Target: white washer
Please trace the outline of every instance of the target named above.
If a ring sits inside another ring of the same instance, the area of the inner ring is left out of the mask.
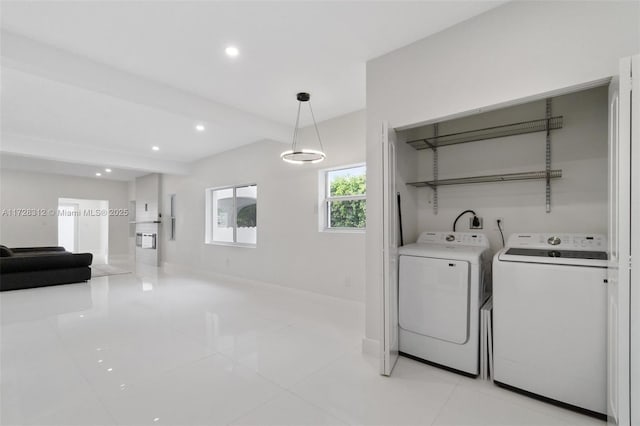
[[[494,381],[506,385],[596,413],[606,414],[606,323],[607,269],[606,238],[602,235],[570,234],[515,234],[510,237],[506,248],[495,254],[493,269],[493,297]]]
[[[479,374],[479,326],[480,308],[490,293],[491,254],[486,236],[478,233],[423,232],[415,244],[405,245],[399,249],[399,322],[400,326],[399,345],[402,353],[471,375]]]

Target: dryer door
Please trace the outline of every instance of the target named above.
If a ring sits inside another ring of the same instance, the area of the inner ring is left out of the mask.
[[[400,327],[408,331],[458,344],[464,344],[468,339],[469,309],[469,262],[409,256],[400,256],[399,287],[399,317]]]

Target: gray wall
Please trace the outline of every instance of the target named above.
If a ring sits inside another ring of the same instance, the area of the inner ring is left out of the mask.
[[[24,208],[31,209],[58,209],[58,198],[74,198],[108,200],[110,209],[128,209],[128,183],[104,179],[74,177],[52,174],[44,174],[3,169],[0,173],[0,209]],[[29,246],[54,246],[58,244],[57,231],[57,216],[15,217],[5,215],[0,218],[0,243],[10,247]],[[128,216],[111,216],[109,220],[109,256],[128,256]]]

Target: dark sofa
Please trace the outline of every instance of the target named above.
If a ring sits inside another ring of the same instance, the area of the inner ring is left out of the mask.
[[[8,248],[0,245],[0,291],[4,291],[64,284],[88,281],[91,277],[92,253],[75,254],[68,252],[62,247],[41,247],[19,248]]]

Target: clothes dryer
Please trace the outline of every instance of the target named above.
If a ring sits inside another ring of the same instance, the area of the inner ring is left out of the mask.
[[[423,232],[415,244],[405,245],[399,249],[399,345],[401,353],[474,376],[479,374],[479,336],[480,308],[491,293],[491,254],[486,236],[480,233],[444,232]]]

